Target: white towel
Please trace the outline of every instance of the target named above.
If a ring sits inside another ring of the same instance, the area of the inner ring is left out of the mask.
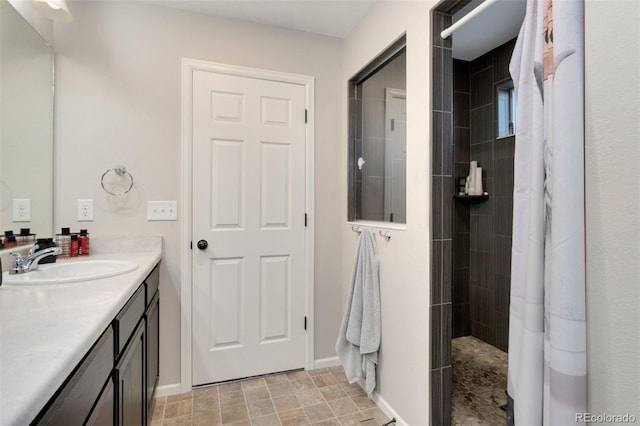
[[[371,230],[363,229],[360,236],[352,277],[351,284],[336,347],[336,351],[344,367],[349,383],[353,383],[361,378],[365,378],[365,390],[369,398],[376,386],[376,367],[381,334],[381,322],[379,284],[379,262],[375,238]]]

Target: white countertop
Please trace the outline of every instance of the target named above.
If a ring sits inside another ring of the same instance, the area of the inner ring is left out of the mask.
[[[161,258],[162,242],[160,236],[137,239],[91,239],[92,254],[85,259],[129,260],[138,263],[138,269],[121,275],[92,281],[53,285],[11,286],[0,285],[0,425],[22,425],[30,423],[108,326],[116,315]]]

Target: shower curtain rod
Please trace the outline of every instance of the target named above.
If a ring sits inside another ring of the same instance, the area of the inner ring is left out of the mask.
[[[444,30],[440,33],[441,38],[444,39],[448,38],[452,33],[472,19],[494,3],[495,3],[499,0],[485,0],[485,1],[465,15],[460,19],[449,27]]]

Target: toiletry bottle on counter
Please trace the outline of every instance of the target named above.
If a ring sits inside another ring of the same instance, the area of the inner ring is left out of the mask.
[[[6,230],[8,231],[4,231],[4,237],[3,242],[6,248],[12,248],[16,246],[17,244],[14,234],[12,230]]]
[[[20,230],[20,234],[16,236],[17,243],[20,245],[28,244],[32,244],[35,243],[36,239],[36,235],[31,233],[29,228],[21,228]]]
[[[70,258],[71,257],[77,257],[79,254],[79,246],[78,235],[76,234],[72,234],[70,238],[69,251]]]
[[[43,249],[57,246],[53,239],[54,238],[39,238],[35,241],[38,246],[38,251]],[[39,261],[39,264],[52,263],[56,262],[56,255],[51,255],[45,257]]]
[[[61,253],[60,257],[70,257],[70,245],[71,237],[70,228],[66,228],[61,228],[61,233],[56,235],[56,241],[57,245],[61,248],[62,253]]]
[[[90,255],[89,254],[89,235],[86,229],[80,229],[80,234],[78,238],[79,242],[79,255],[84,256]]]

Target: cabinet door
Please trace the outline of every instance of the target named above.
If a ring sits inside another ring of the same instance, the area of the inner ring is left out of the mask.
[[[62,386],[47,409],[40,413],[33,423],[54,426],[58,425],[62,426],[77,425],[83,424],[89,415],[94,404],[99,398],[104,385],[113,368],[114,346],[114,335],[110,326],[102,335],[72,375],[66,384]]]
[[[146,313],[147,353],[147,362],[146,366],[147,380],[147,401],[148,413],[151,414],[152,404],[152,400],[159,375],[159,291],[156,292]]]
[[[146,416],[146,406],[145,391],[146,387],[145,374],[145,321],[143,320],[138,325],[130,342],[125,352],[121,358],[115,371],[115,375],[117,382],[118,416],[118,424],[125,426],[139,426],[145,424]]]
[[[89,418],[86,423],[87,426],[115,426],[115,390],[112,377],[110,377],[106,385]]]

